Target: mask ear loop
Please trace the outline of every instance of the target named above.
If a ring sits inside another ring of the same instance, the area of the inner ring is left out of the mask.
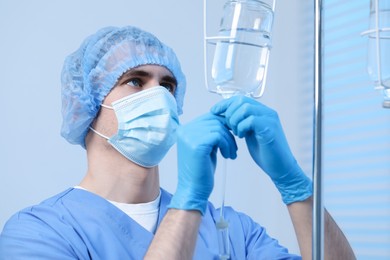
[[[107,140],[109,140],[109,137],[106,136],[100,133],[96,130],[90,126],[89,129],[94,132],[94,133]]]
[[[94,132],[94,133],[107,140],[109,140],[109,137],[106,136],[100,133],[96,130],[90,126],[89,125],[89,129]],[[113,107],[103,104],[101,104],[102,107],[113,110]]]
[[[113,107],[112,106],[104,105],[106,104],[101,104],[102,107],[113,110]]]

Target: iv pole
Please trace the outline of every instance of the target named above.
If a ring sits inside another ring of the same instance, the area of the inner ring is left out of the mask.
[[[314,7],[315,18],[314,39],[314,86],[314,127],[313,170],[313,219],[312,242],[312,260],[323,260],[324,256],[323,248],[324,242],[324,209],[322,199],[323,192],[322,187],[322,118],[322,58],[321,54],[322,48],[321,33],[322,29],[321,24],[322,0],[315,0]]]

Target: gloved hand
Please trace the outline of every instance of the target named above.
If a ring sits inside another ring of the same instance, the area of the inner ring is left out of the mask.
[[[208,200],[214,185],[214,174],[216,167],[216,155],[219,148],[223,157],[227,158],[236,159],[237,146],[234,137],[225,124],[225,118],[208,113],[185,125],[181,125],[177,131],[178,172],[178,182],[177,189],[168,207],[172,208],[188,210],[199,210],[203,216],[206,209]]]
[[[289,147],[281,125],[280,121],[276,112],[262,104],[248,97],[240,95],[229,99],[223,100],[212,107],[211,112],[216,115],[224,115],[227,125],[235,135],[241,138],[245,138],[248,149],[256,164],[266,172],[275,184],[282,196],[284,203],[289,204],[298,201],[303,201],[312,195],[312,182],[303,172],[296,161]]]

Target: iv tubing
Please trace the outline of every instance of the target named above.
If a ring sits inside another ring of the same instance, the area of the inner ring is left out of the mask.
[[[222,204],[220,210],[220,219],[216,222],[216,226],[218,234],[221,240],[219,243],[220,259],[225,260],[230,259],[230,254],[228,232],[228,222],[225,221],[224,216],[225,189],[226,185],[227,159],[222,158],[222,192],[221,197],[222,201],[221,202]],[[217,39],[222,37],[208,37],[207,32],[207,0],[203,0],[203,26],[204,48],[203,52],[204,56],[203,60],[204,62],[204,75],[206,88],[208,89],[208,82],[207,77],[208,73],[207,58],[207,40],[213,39],[213,38]]]
[[[229,234],[229,223],[225,220],[224,216],[225,198],[226,183],[227,167],[227,159],[223,158],[222,167],[222,189],[221,198],[220,217],[218,221],[216,222],[216,226],[218,234],[219,252],[219,259],[222,260],[226,260],[230,259],[230,255]]]
[[[223,159],[222,172],[222,185],[221,202],[220,219],[223,220],[224,220],[224,212],[225,196],[226,184],[227,166],[227,159]]]

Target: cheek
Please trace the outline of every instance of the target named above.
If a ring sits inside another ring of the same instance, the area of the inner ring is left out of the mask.
[[[95,129],[108,137],[110,137],[117,133],[118,126],[118,122],[114,111],[108,109],[102,108],[98,116],[95,121],[94,125],[94,129]]]
[[[111,112],[108,116],[107,123],[107,130],[110,131],[111,135],[109,136],[116,134],[118,129],[118,121],[114,112],[115,111],[108,111]]]

